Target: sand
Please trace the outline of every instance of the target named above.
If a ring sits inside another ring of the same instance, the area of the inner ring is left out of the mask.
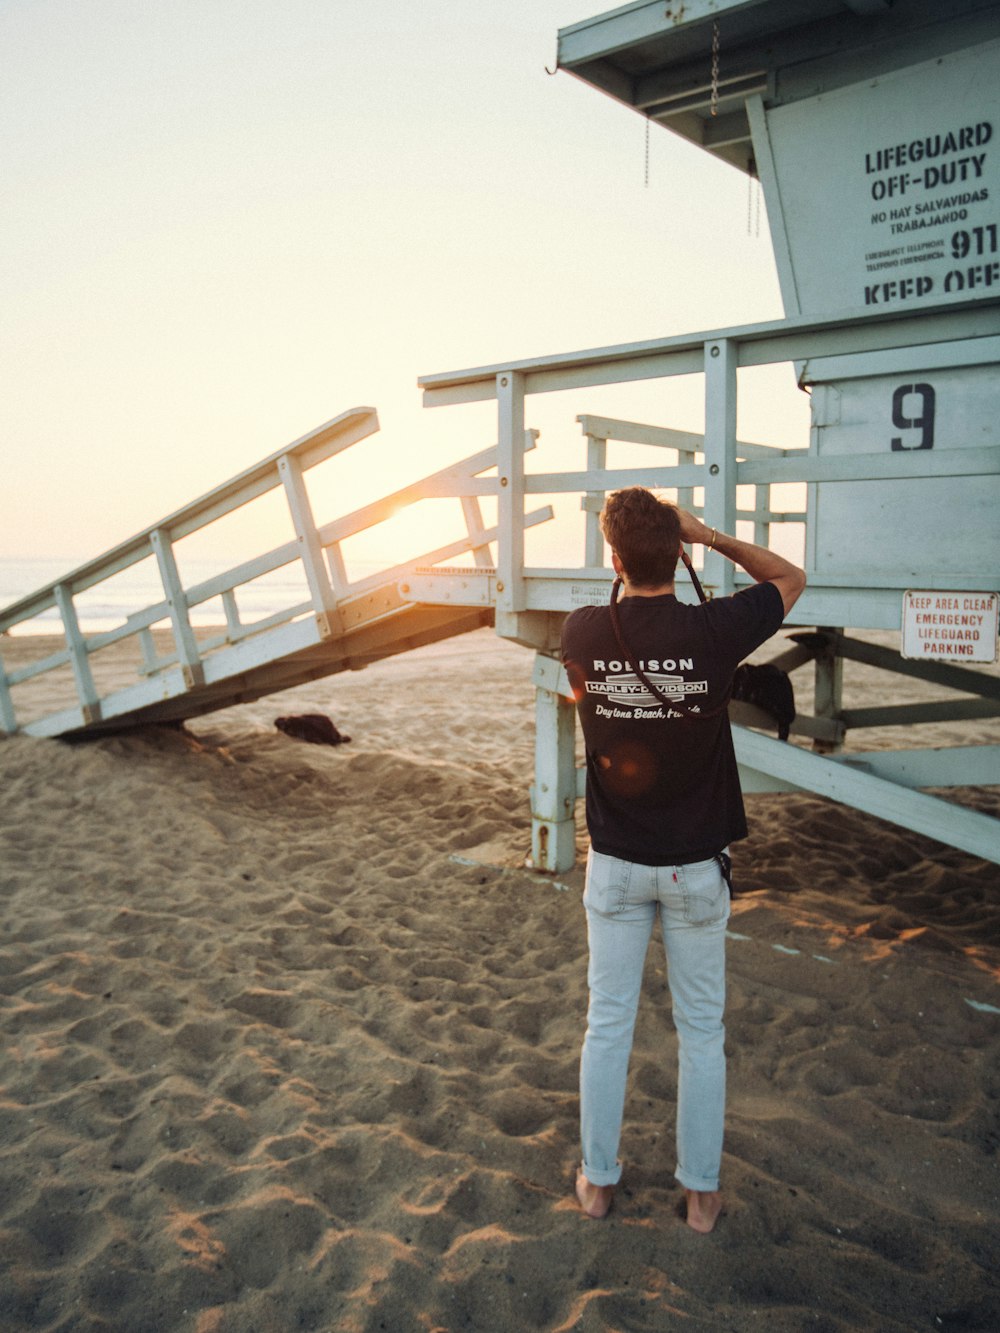
[[[673,1146],[675,1052],[661,951],[651,948],[625,1114],[623,1185],[606,1222],[583,1220],[571,1196],[577,1152],[577,1066],[586,1005],[582,868],[553,880],[524,869],[533,749],[532,654],[481,632],[193,722],[187,733],[162,729],[75,746],[20,736],[1,740],[0,1329],[11,1330],[243,1333],[301,1330],[803,1330],[995,1330],[1000,1324],[1000,869],[853,811],[805,796],[748,798],[753,835],[737,849],[738,896],[729,953],[730,1098],[723,1180],[728,1209],[712,1237],[697,1237],[678,1218]],[[277,715],[321,710],[354,739],[340,749],[306,745],[273,729]],[[957,799],[1000,812],[1000,793],[956,792]],[[871,675],[848,666],[849,690],[870,701]]]

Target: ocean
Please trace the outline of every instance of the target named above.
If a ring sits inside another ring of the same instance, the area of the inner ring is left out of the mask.
[[[75,605],[80,626],[87,633],[102,632],[120,626],[129,615],[163,599],[163,591],[154,562],[147,560],[76,596]],[[238,589],[237,597],[242,621],[251,623],[309,599],[301,566],[294,565],[265,576]],[[10,604],[66,576],[84,562],[70,558],[0,558],[0,612]],[[60,613],[54,607],[29,622],[13,627],[12,634],[62,634]],[[185,566],[182,571],[185,586],[192,586],[224,572],[231,564],[226,561],[197,561]],[[219,597],[191,609],[191,623],[197,627],[225,624],[225,617]]]

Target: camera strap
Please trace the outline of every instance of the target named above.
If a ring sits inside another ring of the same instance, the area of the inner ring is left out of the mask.
[[[651,695],[668,709],[681,713],[683,717],[695,720],[701,720],[714,717],[726,710],[730,701],[731,686],[719,707],[709,710],[696,710],[684,703],[668,697],[660,688],[653,684],[640,665],[638,658],[627,645],[622,629],[618,609],[618,599],[623,580],[617,576],[612,587],[609,609],[613,631],[624,662],[628,663]],[[680,554],[702,603],[708,600],[687,554],[682,547]]]

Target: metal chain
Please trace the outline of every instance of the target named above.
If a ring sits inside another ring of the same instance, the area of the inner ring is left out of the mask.
[[[650,140],[650,120],[647,115],[645,129],[645,150],[644,173],[644,187],[648,189],[649,183]]]
[[[711,82],[711,116],[715,118],[718,114],[719,64],[719,45],[720,41],[719,30],[719,19],[713,20],[712,35]]]

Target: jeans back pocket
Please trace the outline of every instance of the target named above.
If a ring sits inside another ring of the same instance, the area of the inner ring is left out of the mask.
[[[722,874],[718,861],[713,859],[678,867],[677,872],[679,885],[683,892],[685,921],[693,925],[704,925],[715,924],[728,916],[730,906],[728,886]]]
[[[631,863],[591,849],[588,858],[583,901],[586,908],[608,917],[622,911],[628,906],[628,894],[630,875],[632,867]]]

